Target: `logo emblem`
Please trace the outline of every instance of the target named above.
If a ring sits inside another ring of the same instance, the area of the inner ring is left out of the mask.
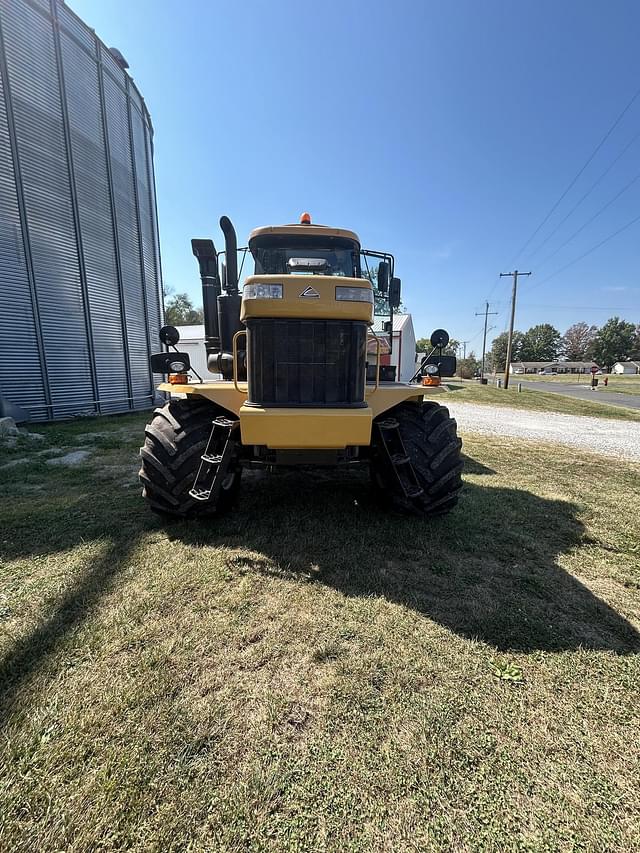
[[[313,286],[308,286],[299,296],[299,298],[320,298],[320,294]]]

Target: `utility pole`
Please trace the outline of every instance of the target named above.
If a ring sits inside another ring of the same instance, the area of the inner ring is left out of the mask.
[[[504,381],[504,388],[507,389],[509,381],[509,370],[511,361],[512,343],[514,325],[518,275],[530,276],[532,272],[520,272],[516,270],[512,273],[501,273],[499,277],[512,276],[513,278],[512,299],[509,331],[508,338],[506,359]]]
[[[485,304],[485,312],[475,312],[475,316],[481,316],[483,313],[485,318],[484,324],[483,345],[482,355],[481,378],[482,380],[484,378],[485,366],[486,343],[487,331],[487,324],[489,315],[497,315],[499,312],[489,312],[489,303],[488,300]]]

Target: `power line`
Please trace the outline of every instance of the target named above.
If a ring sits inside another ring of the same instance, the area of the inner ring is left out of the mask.
[[[640,89],[639,87],[630,100],[597,145],[589,157],[569,184],[534,231],[515,255],[509,266],[519,257],[546,223],[592,161],[633,104],[640,94]]]
[[[538,266],[538,269],[545,264],[578,235],[635,183],[640,177],[640,173],[633,178],[612,198],[593,215],[586,222],[544,259]]]
[[[580,205],[584,201],[620,160],[629,149],[640,137],[640,131],[634,135],[630,141],[612,162],[607,169],[603,172],[569,211],[565,216],[531,254],[529,258],[533,258],[570,217]]]
[[[610,240],[614,238],[640,220],[640,214],[633,219],[582,254],[544,279],[529,290],[529,292],[537,287],[539,287],[592,253]]]
[[[493,293],[496,287],[500,281],[501,280],[499,275],[498,275],[495,280],[489,292],[486,297],[487,302],[488,301]]]

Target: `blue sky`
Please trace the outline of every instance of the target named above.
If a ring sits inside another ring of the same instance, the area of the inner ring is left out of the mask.
[[[109,44],[121,49],[150,109],[154,125],[160,231],[165,284],[199,298],[199,281],[189,242],[192,236],[210,236],[221,243],[217,222],[223,212],[233,219],[242,245],[252,226],[294,221],[304,209],[318,222],[357,230],[365,247],[392,251],[418,337],[441,325],[478,350],[482,320],[474,316],[488,295],[496,311],[494,334],[506,328],[509,281],[496,277],[516,265],[535,274],[523,280],[515,326],[524,330],[534,323],[550,321],[562,330],[579,319],[599,324],[615,313],[640,323],[640,221],[582,261],[544,282],[550,275],[640,214],[640,178],[576,237],[544,264],[544,260],[640,172],[640,135],[590,195],[538,252],[536,248],[640,130],[640,95],[548,223],[519,258],[514,257],[640,86],[637,55],[640,38],[640,4],[633,0],[485,0],[366,2],[360,0],[211,2],[147,0],[70,0],[70,5]]]

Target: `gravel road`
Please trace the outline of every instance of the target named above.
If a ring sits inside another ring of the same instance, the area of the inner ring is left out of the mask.
[[[546,412],[539,412],[457,402],[445,400],[445,404],[456,419],[461,433],[478,433],[488,435],[500,435],[557,443],[582,448],[614,458],[621,458],[640,461],[640,423]]]

